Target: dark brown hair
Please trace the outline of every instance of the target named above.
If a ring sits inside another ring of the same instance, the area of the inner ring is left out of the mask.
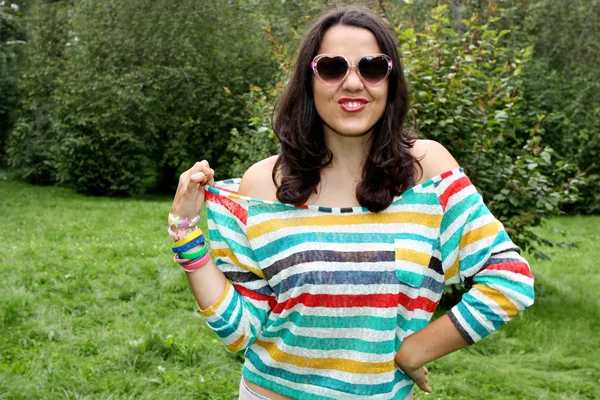
[[[313,72],[310,67],[311,60],[316,56],[322,40],[327,30],[336,25],[343,25],[364,28],[373,33],[382,52],[392,58],[393,68],[388,78],[388,97],[384,113],[375,126],[370,142],[370,150],[363,165],[362,178],[356,189],[356,195],[360,204],[373,212],[382,211],[390,205],[394,198],[412,185],[415,167],[419,162],[408,152],[415,139],[404,131],[404,121],[409,106],[408,89],[393,36],[381,19],[363,7],[349,6],[330,10],[321,16],[307,32],[296,56],[296,65],[288,83],[282,93],[274,114],[273,129],[280,142],[281,150],[271,176],[277,187],[276,198],[285,203],[304,204],[320,183],[320,170],[331,163],[333,155],[326,145],[323,130],[323,123],[316,109],[312,89]],[[279,173],[282,181],[278,184],[276,178]]]

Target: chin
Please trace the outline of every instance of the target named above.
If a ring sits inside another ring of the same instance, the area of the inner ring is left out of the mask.
[[[373,128],[373,126],[370,126],[366,125],[364,126],[341,127],[339,128],[341,129],[335,129],[336,132],[342,136],[363,136],[369,133]]]

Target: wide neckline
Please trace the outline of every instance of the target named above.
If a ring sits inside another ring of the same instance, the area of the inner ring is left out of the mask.
[[[302,209],[334,214],[368,213],[372,212],[368,208],[362,207],[329,207],[314,205],[302,204],[298,205],[276,201],[265,200],[247,196],[243,196],[227,189],[227,186],[237,185],[241,182],[241,178],[234,178],[221,181],[215,183],[215,186],[205,186],[205,190],[213,194],[235,200],[243,200],[252,203],[277,206],[292,209],[302,210]],[[446,178],[453,175],[463,173],[463,168],[459,167],[447,171],[411,187],[399,195],[395,197],[392,203],[394,203],[416,191],[437,183]]]

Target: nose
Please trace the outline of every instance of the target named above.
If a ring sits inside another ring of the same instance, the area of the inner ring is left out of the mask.
[[[343,83],[343,89],[348,91],[353,92],[363,89],[364,86],[357,69],[356,65],[352,65],[346,78]]]

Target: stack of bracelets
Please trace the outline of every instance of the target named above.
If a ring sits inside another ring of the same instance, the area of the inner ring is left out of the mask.
[[[198,216],[194,218],[190,221],[186,218],[182,220],[170,213],[168,222],[169,224],[168,232],[175,242],[172,249],[175,254],[174,261],[180,265],[185,272],[192,272],[197,270],[204,266],[210,259],[210,252],[204,236],[201,230],[197,227],[200,217]],[[200,249],[190,251],[200,245]]]

